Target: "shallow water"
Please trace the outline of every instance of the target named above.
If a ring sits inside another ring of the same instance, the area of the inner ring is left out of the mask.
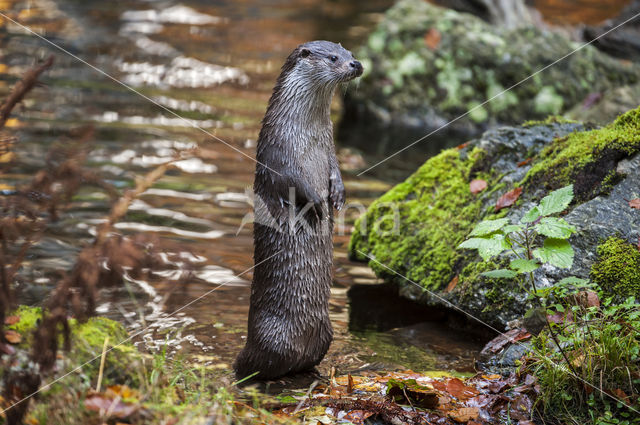
[[[136,1],[118,2],[61,0],[1,1],[0,10],[139,92],[132,91],[3,19],[0,29],[2,52],[0,82],[1,94],[38,59],[53,53],[57,62],[43,80],[47,86],[33,91],[18,114],[18,166],[2,177],[8,187],[22,183],[45,164],[46,153],[53,142],[64,140],[68,129],[91,123],[96,129],[88,164],[119,188],[131,187],[136,176],[171,158],[177,151],[200,147],[200,157],[183,161],[136,201],[116,228],[127,234],[142,232],[159,234],[166,270],[156,270],[156,279],[147,282],[130,279],[125,288],[102,293],[98,312],[122,321],[139,334],[136,343],[154,351],[168,346],[170,353],[183,352],[226,373],[234,357],[244,343],[252,260],[252,227],[242,221],[251,211],[251,184],[253,179],[255,143],[268,98],[283,58],[299,43],[313,39],[340,40],[345,47],[355,49],[392,1],[269,1]],[[319,368],[324,372],[335,366],[340,373],[370,367],[471,371],[480,342],[445,330],[436,322],[382,332],[349,330],[347,289],[352,285],[377,282],[369,268],[348,261],[346,253],[351,226],[358,212],[351,208],[335,230],[335,279],[330,306],[336,336],[330,352]],[[108,198],[99,191],[84,188],[61,218],[32,251],[21,277],[21,301],[39,304],[56,280],[55,270],[68,269],[82,244],[88,242],[109,208]],[[366,205],[431,156],[426,142],[424,148],[393,159],[371,176],[356,177],[354,171],[343,170],[348,199]],[[343,149],[338,140],[340,158],[344,164],[363,161],[358,151]],[[365,163],[372,164],[385,154],[372,145],[362,153]],[[166,281],[188,263],[192,275],[181,284]],[[338,117],[339,95],[333,113]],[[354,82],[346,90],[358,90]],[[449,140],[450,147],[461,142]]]

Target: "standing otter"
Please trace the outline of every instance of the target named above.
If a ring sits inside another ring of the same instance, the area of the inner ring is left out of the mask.
[[[328,305],[332,275],[332,253],[333,207],[340,209],[345,202],[345,193],[334,149],[330,105],[336,86],[362,75],[363,67],[350,52],[339,45],[328,41],[313,41],[298,46],[289,56],[283,66],[267,108],[257,144],[257,162],[254,189],[255,194],[254,255],[255,267],[251,292],[247,342],[234,365],[237,376],[242,377],[258,372],[257,379],[272,379],[291,373],[309,370],[319,363],[326,353],[332,339],[332,329],[328,313]]]

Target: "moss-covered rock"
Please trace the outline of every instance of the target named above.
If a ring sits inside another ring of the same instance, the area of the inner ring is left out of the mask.
[[[498,123],[512,124],[562,113],[582,101],[591,93],[608,91],[614,88],[640,81],[640,67],[614,59],[589,46],[573,52],[578,46],[561,35],[531,27],[512,29],[491,25],[472,15],[438,7],[421,0],[401,0],[388,10],[384,18],[370,36],[366,44],[355,54],[363,63],[366,72],[358,88],[347,93],[345,114],[350,117],[356,116],[368,119],[343,119],[344,126],[355,125],[359,122],[404,128],[419,128],[424,134],[454,119],[445,129],[475,135],[488,126]]]
[[[588,199],[597,193],[605,179],[612,179],[611,171],[615,169],[621,159],[634,154],[640,150],[640,108],[630,111],[620,116],[612,123],[602,128],[589,131],[573,133],[563,138],[558,138],[541,152],[535,164],[528,173],[525,179],[525,185],[539,187],[541,186],[548,190],[555,189],[573,183],[578,199]]]
[[[553,119],[529,123],[521,127],[506,127],[487,132],[461,149],[449,149],[430,159],[404,182],[396,186],[371,205],[367,213],[358,220],[350,244],[350,256],[367,262],[380,277],[400,285],[400,294],[423,303],[443,307],[455,306],[494,326],[503,327],[509,321],[522,315],[529,307],[518,279],[488,279],[480,274],[485,271],[502,267],[508,258],[498,258],[490,263],[484,263],[472,253],[457,248],[479,221],[489,218],[506,217],[515,222],[550,190],[570,183],[574,183],[578,195],[565,219],[579,230],[570,240],[575,252],[574,267],[568,271],[548,265],[535,271],[539,286],[549,285],[568,275],[588,277],[601,241],[616,234],[628,241],[639,238],[640,230],[640,214],[628,205],[628,199],[640,197],[640,144],[640,107],[619,117],[611,124],[599,130],[586,129],[582,124]],[[496,212],[495,204],[500,195],[519,186],[524,190],[513,207]],[[469,185],[472,179],[484,179],[488,184],[488,189],[472,195]]]
[[[606,293],[621,298],[632,296],[640,300],[640,251],[637,247],[618,237],[610,237],[598,247],[597,251],[598,255],[598,260],[593,266],[591,272],[591,277],[601,288]]]
[[[138,381],[141,356],[137,349],[128,340],[128,334],[126,330],[120,323],[104,317],[93,317],[84,322],[79,322],[75,319],[70,319],[71,339],[71,351],[63,354],[63,361],[73,368],[83,365],[80,372],[90,380],[95,380],[98,375],[100,360],[106,337],[108,341],[104,373],[105,383],[134,383]],[[33,307],[21,305],[11,315],[18,316],[20,320],[14,324],[5,327],[18,332],[23,337],[20,347],[27,350],[32,344],[33,332],[42,317],[42,309],[38,307]]]

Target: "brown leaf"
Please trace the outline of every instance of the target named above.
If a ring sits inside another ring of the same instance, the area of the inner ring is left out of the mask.
[[[460,379],[456,378],[452,378],[445,381],[436,381],[432,382],[433,387],[438,390],[442,392],[446,393],[459,400],[464,401],[469,399],[479,394],[478,390],[472,387],[465,385]]]
[[[486,181],[481,179],[475,179],[470,182],[470,189],[471,193],[476,194],[481,192],[485,190],[488,186]]]
[[[107,397],[101,394],[95,394],[86,398],[84,402],[85,407],[89,410],[105,413],[110,412],[111,416],[123,419],[129,416],[138,410],[138,406],[133,404],[125,403],[120,400]]]
[[[363,424],[366,419],[375,414],[372,412],[361,410],[353,410],[346,414],[342,419],[357,425]]]
[[[502,349],[507,344],[530,338],[531,334],[527,330],[523,328],[516,328],[498,336],[485,345],[482,351],[484,353],[496,353]]]
[[[529,164],[532,160],[532,158],[528,158],[524,160],[517,163],[518,168],[519,167],[522,167]]]
[[[622,390],[618,388],[615,389],[611,391],[611,393],[620,400],[624,401],[625,403],[629,403],[630,401],[629,396]]]
[[[477,418],[479,414],[479,409],[474,407],[462,407],[454,411],[449,412],[448,415],[453,419],[458,422],[462,423],[466,423],[469,421]]]
[[[640,198],[636,198],[629,201],[629,206],[632,208],[636,209],[640,209]]]
[[[592,291],[580,291],[574,295],[572,299],[575,304],[581,306],[585,308],[592,307],[600,307],[600,301],[598,296],[596,292]]]
[[[459,279],[459,275],[455,275],[457,276],[454,276],[447,286],[445,292],[450,292],[455,288],[458,283]]]
[[[11,316],[7,316],[4,321],[5,325],[13,325],[19,322],[21,317],[14,315]]]
[[[522,192],[522,187],[518,187],[501,196],[496,203],[495,210],[498,211],[506,207],[512,206],[517,200]]]
[[[572,314],[568,314],[560,312],[556,312],[556,313],[547,315],[547,320],[552,323],[559,324],[561,324],[567,322],[569,323],[574,321],[571,315]]]
[[[436,28],[432,28],[425,34],[424,39],[425,45],[431,50],[436,50],[441,42],[442,36],[440,32]]]
[[[0,343],[0,352],[4,353],[5,354],[11,355],[15,353],[15,349],[11,346],[3,343]]]
[[[4,336],[5,336],[6,341],[12,344],[17,344],[21,342],[22,341],[22,337],[18,332],[11,330],[5,330]]]

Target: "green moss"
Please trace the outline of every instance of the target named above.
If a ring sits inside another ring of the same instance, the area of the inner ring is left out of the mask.
[[[625,298],[629,296],[634,296],[640,299],[640,252],[636,247],[622,239],[615,237],[610,237],[602,244],[598,248],[597,252],[599,257],[598,261],[594,264],[591,270],[591,278],[609,295],[615,296],[618,298]]]
[[[459,275],[459,284],[462,301],[466,298],[475,296],[480,284],[488,288],[485,295],[487,301],[482,313],[488,313],[492,311],[502,311],[515,301],[514,295],[520,291],[519,286],[519,282],[513,279],[491,279],[481,276],[481,273],[489,271],[508,267],[509,261],[504,258],[485,262],[480,260],[469,262],[461,271]]]
[[[21,305],[14,311],[8,315],[17,316],[21,319],[15,324],[6,326],[7,329],[13,330],[19,333],[23,336],[23,341],[27,342],[31,333],[35,328],[38,322],[42,317],[42,309],[39,307],[33,307]]]
[[[481,201],[469,191],[469,174],[474,164],[483,158],[485,151],[476,147],[465,159],[457,149],[446,150],[429,160],[404,182],[396,186],[372,204],[367,213],[356,222],[349,249],[351,256],[361,260],[367,260],[365,253],[391,269],[395,270],[428,289],[437,289],[448,283],[455,274],[455,265],[462,254],[455,249],[464,239],[481,215]],[[402,280],[374,261],[369,261],[370,266],[377,274],[393,280]]]
[[[626,113],[617,118],[614,122],[600,129],[588,131],[576,132],[566,137],[557,139],[543,150],[535,161],[524,180],[525,185],[536,186],[543,182],[548,189],[553,189],[574,183],[575,177],[581,173],[590,174],[590,185],[597,186],[609,173],[611,169],[603,169],[599,162],[607,162],[613,166],[620,159],[640,151],[640,107]],[[593,188],[583,188],[585,192]]]
[[[562,124],[563,123],[569,124],[573,123],[577,123],[577,121],[569,119],[559,115],[549,115],[546,119],[542,120],[530,120],[526,121],[521,125],[524,127],[532,127],[542,125],[546,125],[558,123]]]
[[[105,369],[105,383],[129,383],[136,382],[138,378],[136,369],[141,359],[141,355],[129,341],[124,342],[128,337],[127,331],[120,323],[104,317],[93,317],[82,324],[73,318],[69,321],[71,332],[71,352],[63,353],[73,368],[90,361],[82,369],[83,373],[91,379],[97,377],[100,361],[94,359],[102,354],[105,338],[109,338],[108,347],[109,351],[106,356]],[[42,316],[42,308],[21,305],[11,315],[19,316],[20,320],[16,323],[6,327],[21,334],[23,342],[19,345],[23,348],[30,348],[33,332]]]
[[[623,64],[592,47],[588,46],[532,78],[532,73],[575,48],[572,42],[562,35],[532,27],[511,29],[491,25],[475,16],[436,6],[422,0],[398,0],[386,13],[363,47],[356,56],[368,64],[366,77],[362,79],[358,91],[348,98],[376,116],[381,109],[398,116],[434,115],[445,120],[451,120],[468,111],[470,105],[478,105],[490,99],[489,103],[476,112],[460,118],[460,122],[477,127],[486,122],[519,123],[526,119],[540,119],[550,114],[562,113],[569,107],[580,103],[591,92],[610,92],[613,88],[628,84],[636,84],[639,80],[638,66],[634,64]],[[513,82],[528,79],[527,84],[518,85]],[[432,38],[433,33],[438,35],[437,41]]]

